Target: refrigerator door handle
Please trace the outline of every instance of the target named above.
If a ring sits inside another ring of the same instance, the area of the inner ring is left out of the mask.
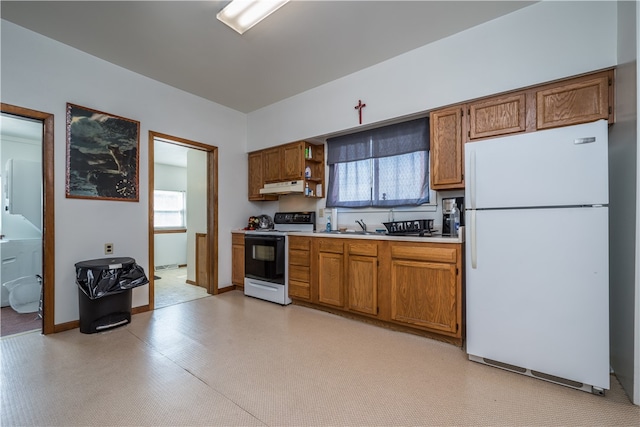
[[[476,223],[476,211],[474,210],[469,211],[471,216],[470,219],[470,231],[469,229],[471,252],[471,265],[472,269],[477,269],[477,243],[476,228],[477,230]]]
[[[574,140],[574,144],[579,144],[592,143],[596,141],[596,137],[587,137],[583,138],[577,138]]]
[[[470,205],[470,209],[476,209],[476,155],[475,150],[470,150],[469,155],[470,153],[469,164],[469,185]]]

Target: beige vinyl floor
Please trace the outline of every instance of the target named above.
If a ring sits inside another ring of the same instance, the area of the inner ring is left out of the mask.
[[[34,332],[0,339],[1,361],[1,426],[416,426],[425,425],[448,426],[639,426],[640,407],[632,405],[613,375],[610,391],[603,397],[471,362],[460,348],[418,336],[393,331],[300,306],[282,306],[244,296],[239,290],[199,299],[132,316],[132,324],[97,334],[81,334],[77,329],[46,336]]]

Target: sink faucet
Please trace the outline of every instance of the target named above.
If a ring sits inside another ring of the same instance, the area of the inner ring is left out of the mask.
[[[361,230],[367,232],[367,227],[363,220],[361,219],[362,220],[358,220],[354,221],[363,229]]]

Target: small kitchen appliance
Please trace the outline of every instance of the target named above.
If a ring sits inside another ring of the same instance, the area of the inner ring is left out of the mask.
[[[245,232],[245,267],[244,294],[250,296],[284,305],[290,304],[291,300],[288,295],[288,276],[287,272],[288,258],[288,234],[298,232],[313,232],[315,228],[315,212],[280,212],[275,214],[272,227],[259,228]]]
[[[442,209],[443,215],[442,236],[452,236],[452,229],[451,224],[453,223],[452,218],[453,211],[453,207],[456,206],[458,211],[460,215],[460,226],[464,226],[464,197],[456,197],[452,198],[444,198],[442,201],[443,204]]]

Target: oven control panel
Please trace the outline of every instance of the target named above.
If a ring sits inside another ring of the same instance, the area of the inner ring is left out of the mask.
[[[274,215],[274,224],[315,224],[315,212],[279,212]]]

